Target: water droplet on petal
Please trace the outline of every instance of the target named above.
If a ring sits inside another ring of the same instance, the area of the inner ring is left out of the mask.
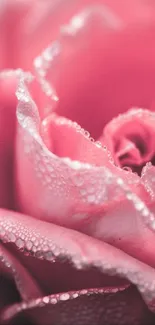
[[[50,304],[57,304],[57,299],[55,298],[51,298],[50,302],[52,303]]]
[[[26,246],[28,250],[31,250],[33,245],[34,244],[30,241],[27,241]]]
[[[75,185],[80,186],[82,186],[84,182],[84,180],[81,176],[77,175],[74,176],[74,181]]]
[[[125,165],[122,169],[125,171],[130,172],[132,172],[132,169],[130,167],[126,166]]]
[[[70,299],[70,295],[67,293],[62,294],[60,295],[60,299],[61,301],[65,301]]]
[[[48,297],[44,297],[43,300],[44,303],[47,304],[50,302],[50,298]]]
[[[101,148],[102,146],[101,142],[97,141],[95,143],[98,148]]]
[[[16,246],[17,244],[18,248],[23,248],[24,246],[24,241],[22,239],[18,238],[16,241]]]

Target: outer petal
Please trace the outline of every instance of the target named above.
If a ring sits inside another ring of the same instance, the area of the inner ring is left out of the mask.
[[[0,289],[1,287],[0,294],[0,314],[5,307],[20,301],[28,301],[33,298],[41,297],[41,291],[34,279],[21,263],[10,253],[8,249],[1,244],[0,247]],[[9,233],[12,238],[14,238],[14,233]]]
[[[13,255],[6,250],[1,244],[0,249],[0,267],[2,274],[14,280],[15,283],[18,291],[21,296],[22,299],[27,301],[33,297],[36,298],[40,296],[41,296],[41,292],[37,285],[36,285],[35,281],[28,272]],[[11,235],[12,239],[13,239],[14,234]]]
[[[155,288],[155,270],[143,263],[138,261],[119,250],[107,244],[101,242],[88,236],[78,233],[78,232],[44,222],[36,220],[30,217],[11,212],[1,210],[0,217],[1,235],[1,239],[8,243],[14,242],[16,248],[21,249],[28,255],[28,253],[36,258],[44,259],[52,262],[63,261],[67,264],[69,260],[76,268],[80,268],[84,270],[93,266],[97,268],[103,273],[111,275],[120,276],[127,279],[134,284],[135,284],[142,295],[146,303],[154,310]],[[14,233],[14,238],[12,239],[9,232]]]
[[[100,325],[104,324],[114,325],[118,324],[127,325],[134,324],[138,325],[153,324],[155,318],[148,311],[135,288],[130,288],[126,289],[120,288],[108,288],[110,289],[92,290],[83,290],[75,292],[64,293],[57,295],[47,296],[43,298],[31,301],[25,305],[25,303],[8,308],[3,314],[3,319],[8,319],[17,314],[23,312],[29,313],[30,317],[35,320],[37,324],[54,325],[71,325],[75,323],[78,325]]]
[[[134,207],[128,200],[123,200],[110,207],[102,215],[102,212],[96,216],[95,213],[91,219],[91,222],[84,225],[79,230],[87,234],[97,238],[114,246],[118,248],[132,256],[140,260],[153,267],[155,267],[155,234],[153,230],[154,228],[154,217],[151,223],[151,231],[142,217],[140,211],[143,207],[143,202],[137,204],[137,211]],[[154,216],[154,210],[153,208],[154,204],[152,204],[148,207],[153,211],[152,216]],[[147,218],[147,211],[146,213],[146,220]]]
[[[3,207],[9,207],[9,208],[13,206],[13,165],[14,157],[13,159],[14,151],[14,144],[16,124],[16,120],[15,116],[16,108],[17,101],[15,96],[15,92],[17,85],[17,78],[18,72],[9,71],[5,71],[0,74],[0,206]]]

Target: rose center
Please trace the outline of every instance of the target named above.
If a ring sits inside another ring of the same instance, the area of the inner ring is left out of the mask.
[[[113,156],[115,163],[119,166],[125,169],[130,169],[134,172],[137,172],[140,176],[142,169],[146,163],[151,161],[155,165],[155,148],[154,144],[155,132],[155,124],[150,112],[145,110],[133,110],[117,118],[108,124],[105,129],[103,135],[104,143],[106,143]]]

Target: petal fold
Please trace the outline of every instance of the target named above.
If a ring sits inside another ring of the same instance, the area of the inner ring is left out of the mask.
[[[136,202],[143,200],[144,207],[149,195],[137,174],[127,172],[115,166],[108,151],[97,142],[92,142],[87,134],[86,138],[78,126],[79,135],[74,123],[70,122],[70,130],[75,137],[71,138],[76,141],[78,136],[82,142],[85,149],[85,156],[80,158],[85,161],[73,160],[69,157],[60,157],[48,149],[47,146],[52,146],[52,139],[56,142],[55,146],[60,146],[61,142],[58,138],[59,126],[61,131],[69,127],[67,120],[59,118],[57,119],[52,119],[52,131],[54,127],[55,132],[52,136],[44,127],[43,133],[41,138],[41,119],[39,115],[39,109],[36,105],[31,96],[25,80],[21,78],[17,93],[18,99],[17,117],[18,127],[16,147],[16,175],[15,173],[16,180],[17,206],[20,210],[37,218],[43,219],[69,227],[77,228],[79,222],[85,221],[93,212],[103,211],[111,205],[112,200],[118,202],[124,197],[128,199],[130,194],[130,199],[136,208]],[[73,158],[78,158],[78,154],[75,149]],[[29,188],[32,188],[33,195],[29,195]],[[66,146],[60,150],[64,150],[64,155],[66,155],[65,150]],[[72,147],[74,151],[74,141],[73,140]],[[59,123],[64,120],[66,123]]]
[[[62,227],[37,220],[30,217],[11,212],[1,210],[0,217],[0,221],[1,231],[0,235],[2,240],[6,243],[14,243],[16,248],[24,252],[42,260],[47,260],[52,263],[57,260],[64,261],[70,261],[76,268],[85,270],[86,268],[95,267],[105,274],[125,278],[135,285],[136,285],[143,298],[153,312],[154,311],[155,291],[155,270],[149,266],[137,260],[116,248],[110,245],[97,240],[73,230],[66,229]],[[12,239],[9,232],[14,233],[14,238]]]
[[[35,320],[37,324],[54,325],[71,325],[75,323],[78,325],[98,325],[105,324],[114,325],[118,324],[127,325],[133,324],[134,325],[146,325],[146,321],[148,325],[153,324],[155,318],[153,316],[147,309],[135,288],[132,287],[127,289],[119,288],[114,288],[95,290],[82,290],[78,292],[70,292],[52,296],[47,296],[40,299],[30,301],[29,303],[24,303],[12,306],[5,311],[2,316],[2,320],[7,320],[21,313],[28,314],[31,319]]]
[[[24,267],[6,248],[1,245],[0,248],[0,267],[2,274],[6,275],[10,278],[14,280],[15,283],[18,291],[21,296],[22,300],[29,301],[29,299],[36,298],[40,296],[41,296],[41,292],[34,280],[28,272]],[[10,233],[10,237],[15,238],[15,235]]]

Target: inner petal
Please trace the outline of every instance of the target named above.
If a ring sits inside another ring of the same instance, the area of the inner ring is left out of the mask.
[[[103,134],[100,139],[102,143],[106,144],[112,153],[112,154],[117,165],[121,167],[129,167],[140,174],[143,167],[147,162],[154,161],[155,152],[154,143],[155,130],[154,125],[155,114],[149,111],[140,109],[131,110],[125,114],[121,115],[108,124],[104,130]]]
[[[40,129],[41,135],[47,147],[55,154],[60,157],[69,157],[73,160],[76,160],[92,164],[96,166],[100,166],[109,164],[109,161],[106,150],[103,150],[100,145],[91,138],[90,137],[88,132],[83,129],[76,123],[66,118],[60,117],[55,114],[51,114],[41,122]]]

